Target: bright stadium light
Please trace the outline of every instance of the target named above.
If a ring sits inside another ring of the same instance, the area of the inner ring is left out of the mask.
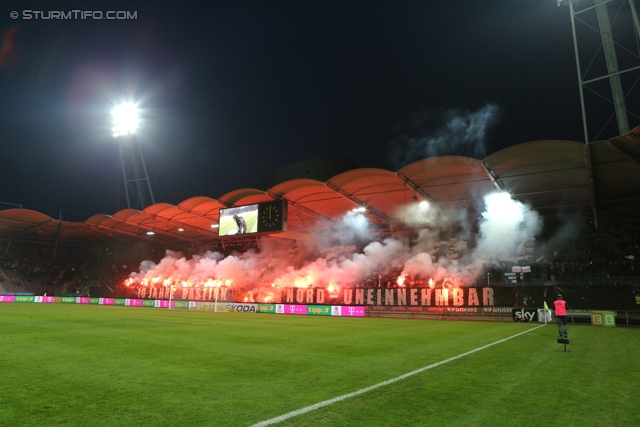
[[[116,137],[132,134],[136,131],[138,124],[138,114],[136,105],[132,103],[122,103],[124,104],[117,105],[112,112],[114,122],[114,126],[112,129],[113,136]]]
[[[119,146],[120,161],[122,172],[125,192],[128,208],[137,208],[141,211],[151,204],[155,204],[155,200],[142,150],[137,140],[136,134],[139,130],[139,121],[138,104],[132,101],[117,104],[111,113],[113,121],[112,135]]]

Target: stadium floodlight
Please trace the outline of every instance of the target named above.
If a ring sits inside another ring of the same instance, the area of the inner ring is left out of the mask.
[[[423,210],[425,210],[429,207],[429,203],[425,200],[424,200],[419,203],[419,207]]]
[[[141,147],[138,143],[136,136],[139,124],[139,118],[137,102],[128,101],[115,106],[111,113],[113,120],[112,135],[119,144],[120,160],[128,209],[134,207],[142,210],[148,206],[150,202],[155,205],[155,199],[153,193]]]
[[[358,207],[353,209],[352,211],[355,213],[362,213],[366,212],[367,209],[366,206],[360,206]]]
[[[135,133],[138,125],[138,113],[136,105],[132,103],[122,103],[124,104],[117,105],[112,112],[114,122],[114,126],[112,129],[113,136],[116,137],[123,136]]]

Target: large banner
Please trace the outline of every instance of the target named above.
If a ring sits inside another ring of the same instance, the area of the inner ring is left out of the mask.
[[[139,286],[131,290],[137,299],[171,299],[179,300],[202,301],[214,301],[216,300],[226,302],[232,301],[232,290],[228,287],[224,286],[220,287],[179,287],[173,288],[173,295],[170,286]]]
[[[416,307],[429,306],[475,307],[495,306],[494,288],[488,287],[470,287],[468,288],[442,289],[424,288],[347,288],[340,291],[336,297],[332,297],[322,288],[285,288],[283,292],[283,303],[288,304],[307,304],[316,305],[321,304],[344,305],[389,306],[411,306]]]
[[[334,305],[362,305],[370,307],[405,307],[410,308],[429,307],[440,308],[444,307],[467,308],[481,307],[486,311],[491,307],[543,308],[545,301],[551,307],[558,294],[562,294],[570,309],[629,310],[637,310],[636,299],[632,285],[602,286],[561,286],[520,285],[518,286],[464,287],[454,289],[426,288],[343,288],[337,293],[331,294],[322,288],[283,288],[281,298],[281,304]]]

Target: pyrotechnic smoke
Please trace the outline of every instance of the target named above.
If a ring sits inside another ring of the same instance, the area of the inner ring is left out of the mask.
[[[145,260],[140,266],[140,271],[131,275],[130,282],[143,285],[214,286],[221,284],[231,287],[241,298],[246,297],[250,301],[277,300],[280,287],[351,287],[361,285],[369,278],[400,272],[400,277],[448,282],[455,286],[471,285],[493,259],[514,256],[525,242],[535,237],[540,229],[541,220],[538,214],[505,193],[494,193],[485,197],[486,210],[482,215],[477,236],[471,236],[478,242],[474,248],[467,248],[466,236],[470,233],[465,215],[458,214],[449,216],[447,212],[416,205],[409,208],[409,222],[417,228],[416,240],[410,247],[398,239],[388,238],[381,242],[375,241],[368,243],[361,253],[344,253],[345,246],[320,256],[309,246],[302,250],[275,243],[277,239],[262,238],[260,252],[235,253],[227,256],[211,251],[188,260],[179,252],[167,251],[167,256],[157,264]],[[362,236],[369,229],[365,214],[347,216],[343,223]],[[451,236],[454,229],[458,237]]]
[[[589,229],[590,225],[586,223],[584,217],[577,215],[565,215],[560,218],[561,224],[548,239],[540,245],[536,245],[536,249],[539,255],[544,254],[549,254],[555,251],[563,251],[567,250],[570,243],[575,242],[577,238],[587,230]]]
[[[511,256],[519,251],[526,242],[536,237],[541,232],[542,221],[537,212],[531,210],[529,206],[512,199],[508,193],[491,193],[484,197],[486,207],[479,225],[480,230],[476,253],[476,258],[488,259],[493,258],[503,258]]]
[[[368,237],[369,233],[369,222],[364,212],[349,211],[342,219],[342,227],[354,233],[360,237]]]
[[[445,111],[435,110],[425,110],[412,115],[398,126],[394,131],[395,135],[391,141],[395,164],[398,168],[417,160],[427,157],[432,157],[444,155],[458,155],[476,158],[483,158],[486,154],[485,142],[489,129],[499,121],[499,107],[494,104],[488,104],[474,112],[454,109]]]

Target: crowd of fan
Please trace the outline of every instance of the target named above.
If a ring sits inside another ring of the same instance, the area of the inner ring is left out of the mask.
[[[571,244],[559,245],[558,249],[548,246],[543,248],[539,255],[544,257],[541,261],[543,269],[544,278],[548,280],[568,280],[588,277],[599,278],[640,277],[640,221],[631,218],[626,220],[622,220],[602,231],[591,230],[569,240]]]
[[[528,276],[528,280],[563,281],[580,280],[586,278],[631,278],[640,277],[640,219],[629,218],[615,222],[611,225],[598,231],[594,229],[569,232],[560,230],[545,230],[546,234],[536,239],[535,247],[528,250],[523,262],[530,264],[531,272]],[[149,255],[132,256],[128,255],[86,253],[81,255],[59,255],[55,257],[10,252],[0,257],[0,284],[8,291],[55,295],[67,294],[88,295],[91,287],[102,286],[119,286]],[[397,273],[380,275],[367,282],[368,286],[395,286]],[[458,251],[467,249],[454,239],[440,242],[439,251],[448,248],[447,257],[454,259]],[[498,281],[509,280],[510,265],[492,269],[489,276]],[[416,283],[412,286],[422,286]]]
[[[115,285],[123,282],[130,273],[142,260],[138,257],[134,257],[122,255],[104,255],[100,258],[95,254],[57,256],[53,258],[29,254],[10,254],[0,257],[0,285],[15,292],[55,295],[72,294],[84,296],[89,294],[91,287]]]

